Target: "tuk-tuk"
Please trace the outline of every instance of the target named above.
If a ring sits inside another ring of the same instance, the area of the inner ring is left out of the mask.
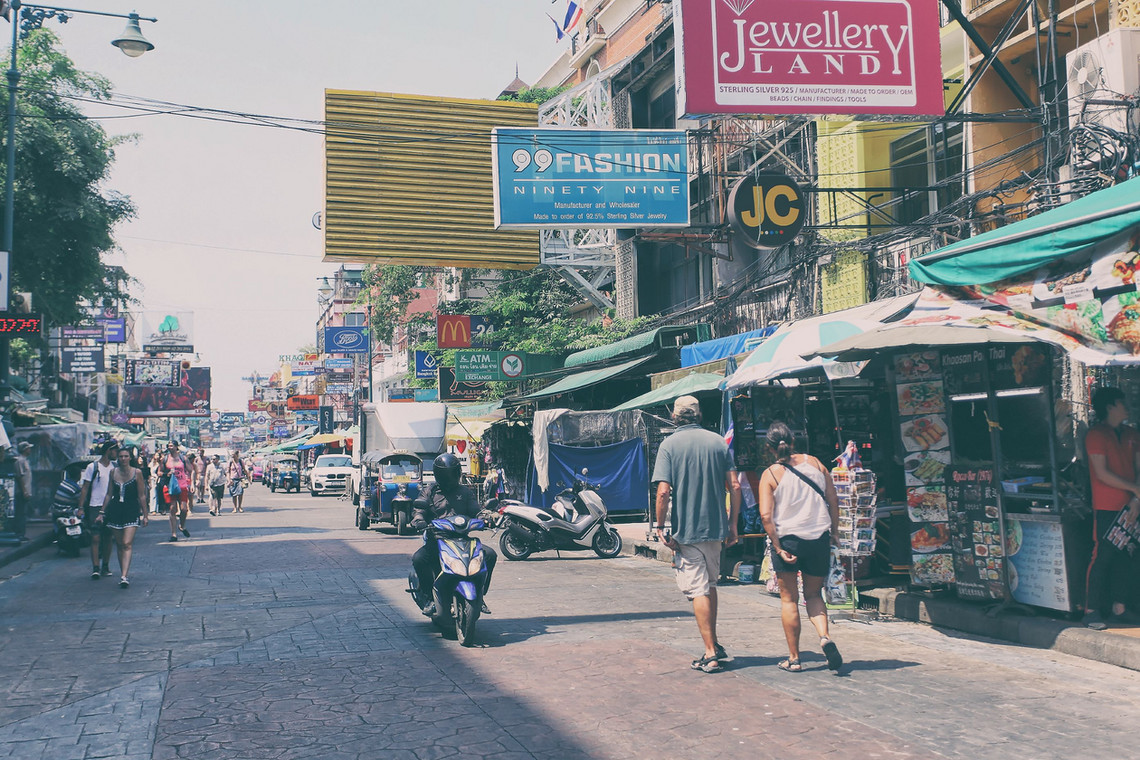
[[[402,450],[366,452],[361,458],[362,474],[360,504],[357,510],[357,527],[361,530],[368,530],[373,522],[386,522],[395,526],[399,535],[403,535],[411,521],[413,504],[421,493],[423,463],[416,454]]]
[[[271,491],[275,492],[279,489],[286,492],[293,491],[300,492],[300,483],[299,462],[295,456],[283,455],[277,455],[272,458],[269,473],[269,484]]]

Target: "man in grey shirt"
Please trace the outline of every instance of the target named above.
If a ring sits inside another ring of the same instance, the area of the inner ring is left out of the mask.
[[[741,495],[730,451],[722,436],[700,427],[701,413],[698,399],[683,395],[675,401],[672,418],[679,427],[662,444],[658,451],[652,479],[657,482],[656,513],[658,538],[673,550],[678,587],[691,602],[705,649],[704,656],[691,662],[691,668],[708,673],[723,671],[721,663],[727,656],[716,635],[717,603],[716,583],[719,577],[722,545],[732,546],[737,540],[736,527]],[[671,536],[663,533],[671,496],[672,500],[671,520],[673,531]],[[726,491],[729,497],[728,515],[725,509]]]

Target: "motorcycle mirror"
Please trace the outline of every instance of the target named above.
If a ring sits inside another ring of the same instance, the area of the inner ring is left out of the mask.
[[[581,474],[584,476],[588,475],[588,469],[584,467],[583,469],[582,467]]]

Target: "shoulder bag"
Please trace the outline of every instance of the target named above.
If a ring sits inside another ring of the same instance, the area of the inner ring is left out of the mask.
[[[825,493],[816,482],[799,471],[794,466],[782,465],[784,469],[797,477],[809,485],[824,501],[827,505],[827,499]]]

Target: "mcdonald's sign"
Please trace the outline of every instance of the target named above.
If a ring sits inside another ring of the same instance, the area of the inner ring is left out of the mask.
[[[468,348],[471,344],[471,318],[467,315],[438,315],[437,320],[437,347],[441,349],[460,348]]]
[[[488,317],[467,315],[437,315],[437,347],[441,349],[458,348],[466,348],[486,345],[494,330],[494,325]]]

